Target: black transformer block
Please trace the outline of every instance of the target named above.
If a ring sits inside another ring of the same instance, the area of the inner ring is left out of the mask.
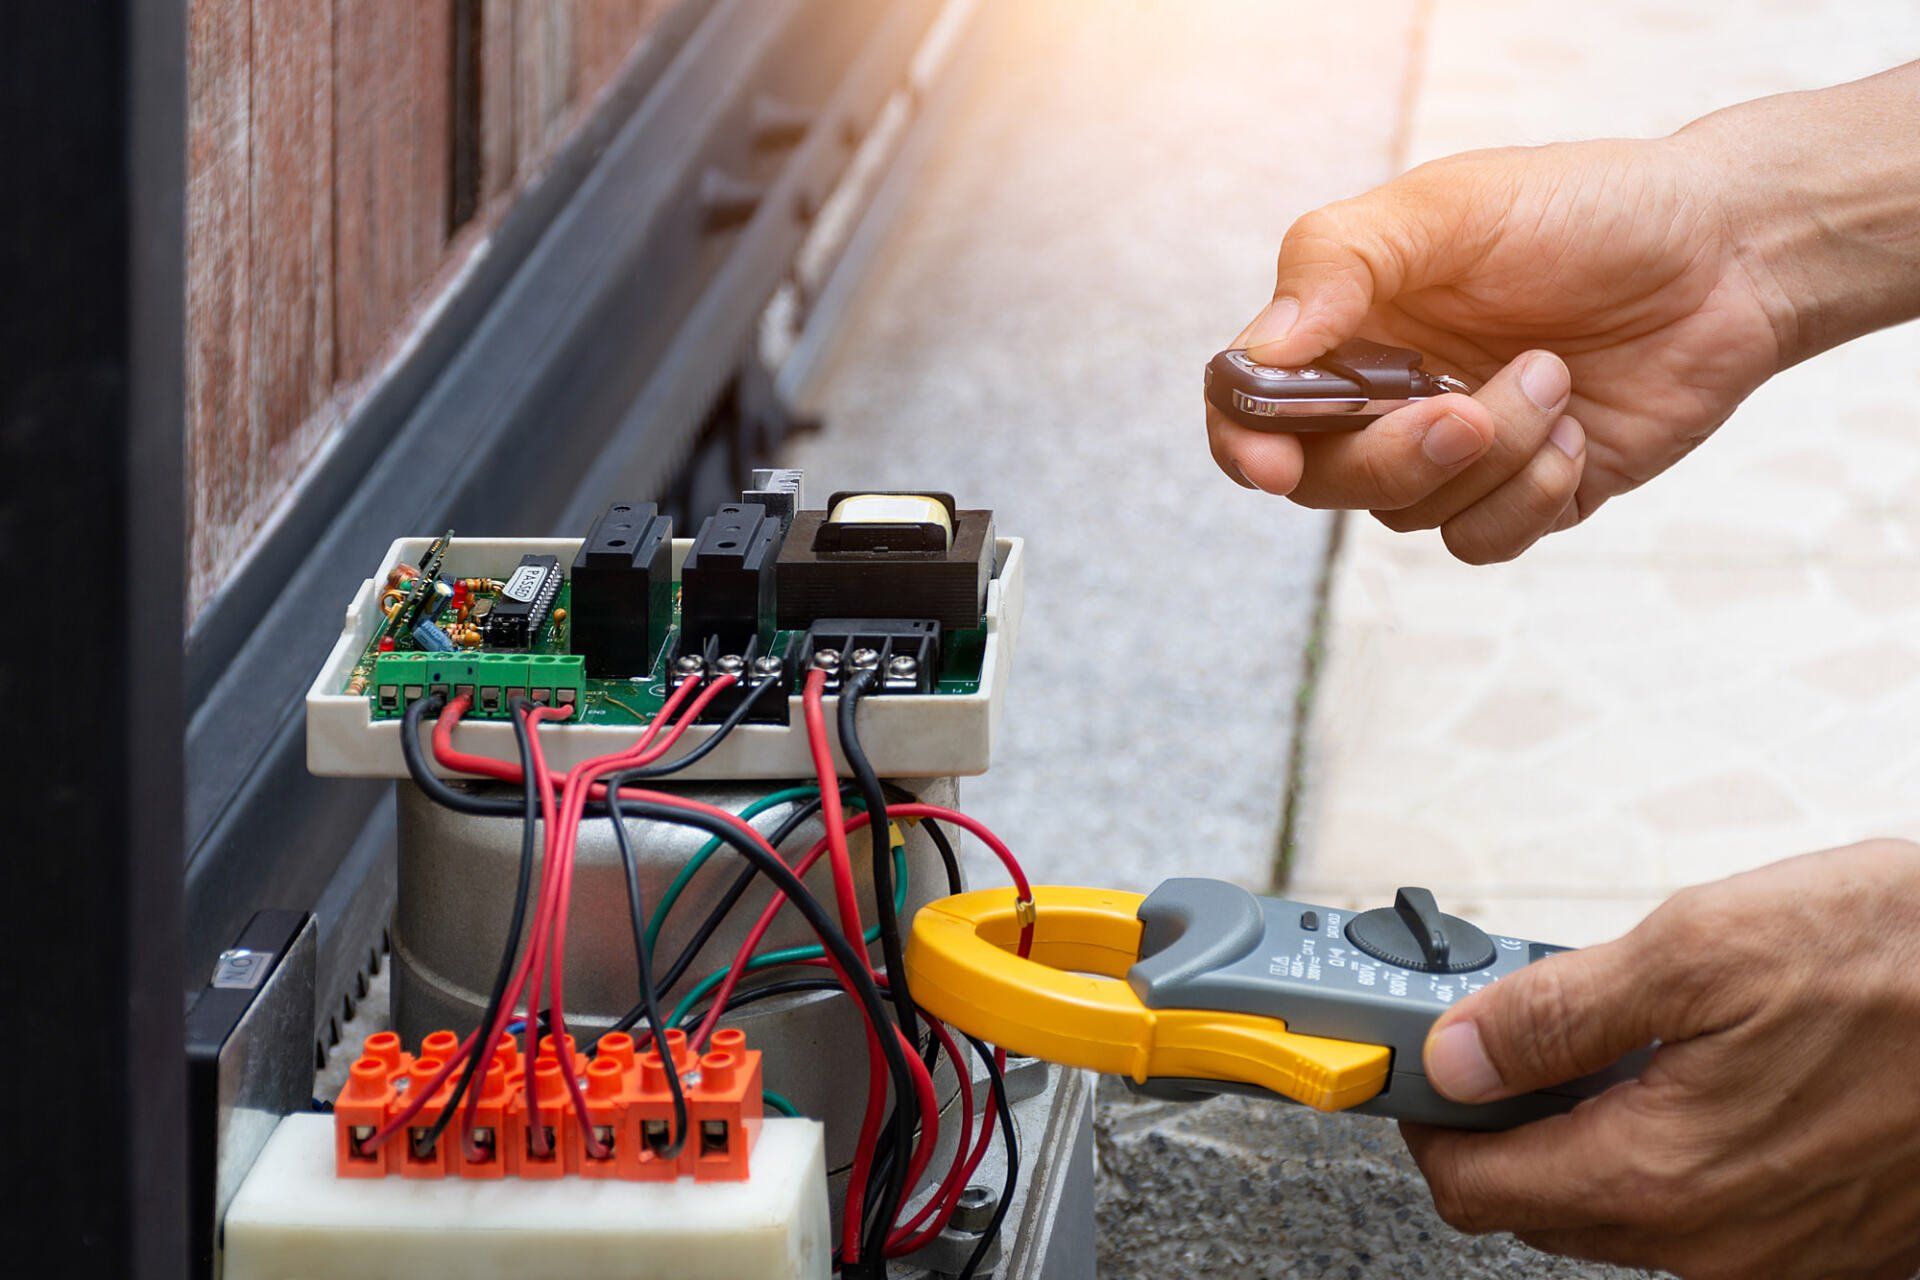
[[[996,562],[993,511],[956,508],[948,494],[929,494],[948,508],[952,535],[934,525],[863,526],[831,523],[829,512],[846,495],[835,494],[827,509],[796,512],[779,556],[777,587],[777,621],[781,629],[803,630],[820,618],[900,617],[933,619],[946,629],[964,630],[981,626],[987,589]]]

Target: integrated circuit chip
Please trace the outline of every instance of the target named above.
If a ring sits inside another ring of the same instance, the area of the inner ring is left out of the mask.
[[[562,581],[562,574],[555,555],[524,555],[512,574],[504,583],[486,617],[488,647],[505,650],[527,650],[535,644],[550,615]]]

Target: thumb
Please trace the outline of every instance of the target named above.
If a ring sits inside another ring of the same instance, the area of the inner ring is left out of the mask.
[[[1570,1081],[1602,1069],[1657,1039],[1683,1039],[1699,1030],[1680,1025],[1693,983],[1658,958],[1671,953],[1649,945],[1644,925],[1621,939],[1589,948],[1550,955],[1483,988],[1439,1018],[1427,1036],[1422,1060],[1430,1083],[1441,1095],[1461,1103],[1488,1102]]]
[[[1355,335],[1374,303],[1388,301],[1402,289],[1415,237],[1395,202],[1376,192],[1310,212],[1296,221],[1286,234],[1280,254],[1273,300],[1243,331],[1234,345],[1244,347],[1255,362],[1277,366],[1305,364]]]

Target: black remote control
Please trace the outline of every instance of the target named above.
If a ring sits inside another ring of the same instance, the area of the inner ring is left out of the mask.
[[[1466,384],[1450,376],[1421,370],[1421,353],[1355,338],[1302,368],[1267,367],[1251,360],[1244,349],[1231,349],[1215,355],[1206,368],[1207,401],[1233,422],[1255,430],[1287,432],[1352,431],[1404,406],[1442,393],[1468,391]]]

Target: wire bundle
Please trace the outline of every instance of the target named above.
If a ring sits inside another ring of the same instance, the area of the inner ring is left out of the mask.
[[[455,1071],[461,1072],[450,1102],[426,1139],[436,1142],[460,1111],[460,1140],[474,1153],[475,1078],[501,1039],[524,995],[526,1055],[546,1045],[558,1058],[589,1149],[598,1148],[566,1026],[563,972],[574,863],[581,821],[610,816],[623,867],[641,990],[634,1006],[610,1031],[639,1026],[663,1047],[668,1026],[690,1027],[689,1046],[698,1053],[727,1012],[773,996],[818,989],[845,992],[861,1010],[869,1066],[866,1099],[836,1260],[845,1275],[883,1275],[886,1259],[920,1250],[940,1234],[990,1147],[996,1117],[1007,1149],[1008,1178],[990,1226],[961,1274],[975,1274],[1007,1211],[1018,1169],[1016,1136],[1002,1081],[1005,1053],[953,1032],[915,1007],[905,979],[900,915],[907,890],[905,851],[888,838],[896,819],[922,822],[943,856],[951,892],[961,888],[957,858],[939,824],[950,823],[974,834],[1005,866],[1023,904],[1033,901],[1027,879],[1007,845],[975,818],[912,798],[892,799],[860,746],[857,713],[874,673],[856,670],[840,690],[837,728],[853,782],[844,789],[835,769],[824,714],[825,672],[813,670],[802,690],[805,726],[818,786],[781,789],[739,813],[633,785],[683,768],[714,750],[776,682],[753,689],[702,744],[671,762],[661,760],[733,677],[680,683],[631,748],[581,762],[558,778],[548,769],[537,730],[572,711],[520,703],[512,707],[519,766],[455,750],[452,737],[470,704],[466,696],[417,700],[406,709],[401,740],[410,774],[431,799],[465,813],[520,817],[524,825],[515,902],[500,965],[480,1024],[445,1062],[438,1077],[369,1141],[374,1148],[392,1138]],[[633,817],[703,830],[711,839],[678,875],[648,920],[626,822]],[[691,877],[724,845],[747,862],[656,984],[654,943]],[[775,890],[728,966],[698,981],[664,1020],[659,1007],[760,874]],[[961,1092],[960,1133],[952,1162],[916,1212],[902,1212],[927,1170],[940,1135],[933,1074],[943,1052],[953,1064]],[[424,717],[434,712],[433,757],[445,769],[518,784],[521,798],[471,794],[446,783],[427,765],[420,741]],[[788,901],[805,917],[819,944],[762,953],[760,944]],[[851,836],[867,828],[874,889],[874,923],[864,923],[853,870]],[[958,1045],[964,1038],[985,1065],[991,1111],[974,1135],[974,1076]],[[778,845],[817,813],[826,833],[790,867]],[[825,968],[829,974],[789,979],[739,991],[745,973],[779,966]],[[686,1139],[687,1110],[671,1054],[663,1053],[674,1099],[673,1151]],[[824,857],[832,882],[831,909],[806,888],[801,878]],[[783,803],[795,807],[765,836],[748,820]],[[531,875],[536,824],[546,833],[538,887]],[[1033,940],[1030,909],[1018,948],[1025,955]],[[530,908],[534,921],[523,953],[518,944]]]

